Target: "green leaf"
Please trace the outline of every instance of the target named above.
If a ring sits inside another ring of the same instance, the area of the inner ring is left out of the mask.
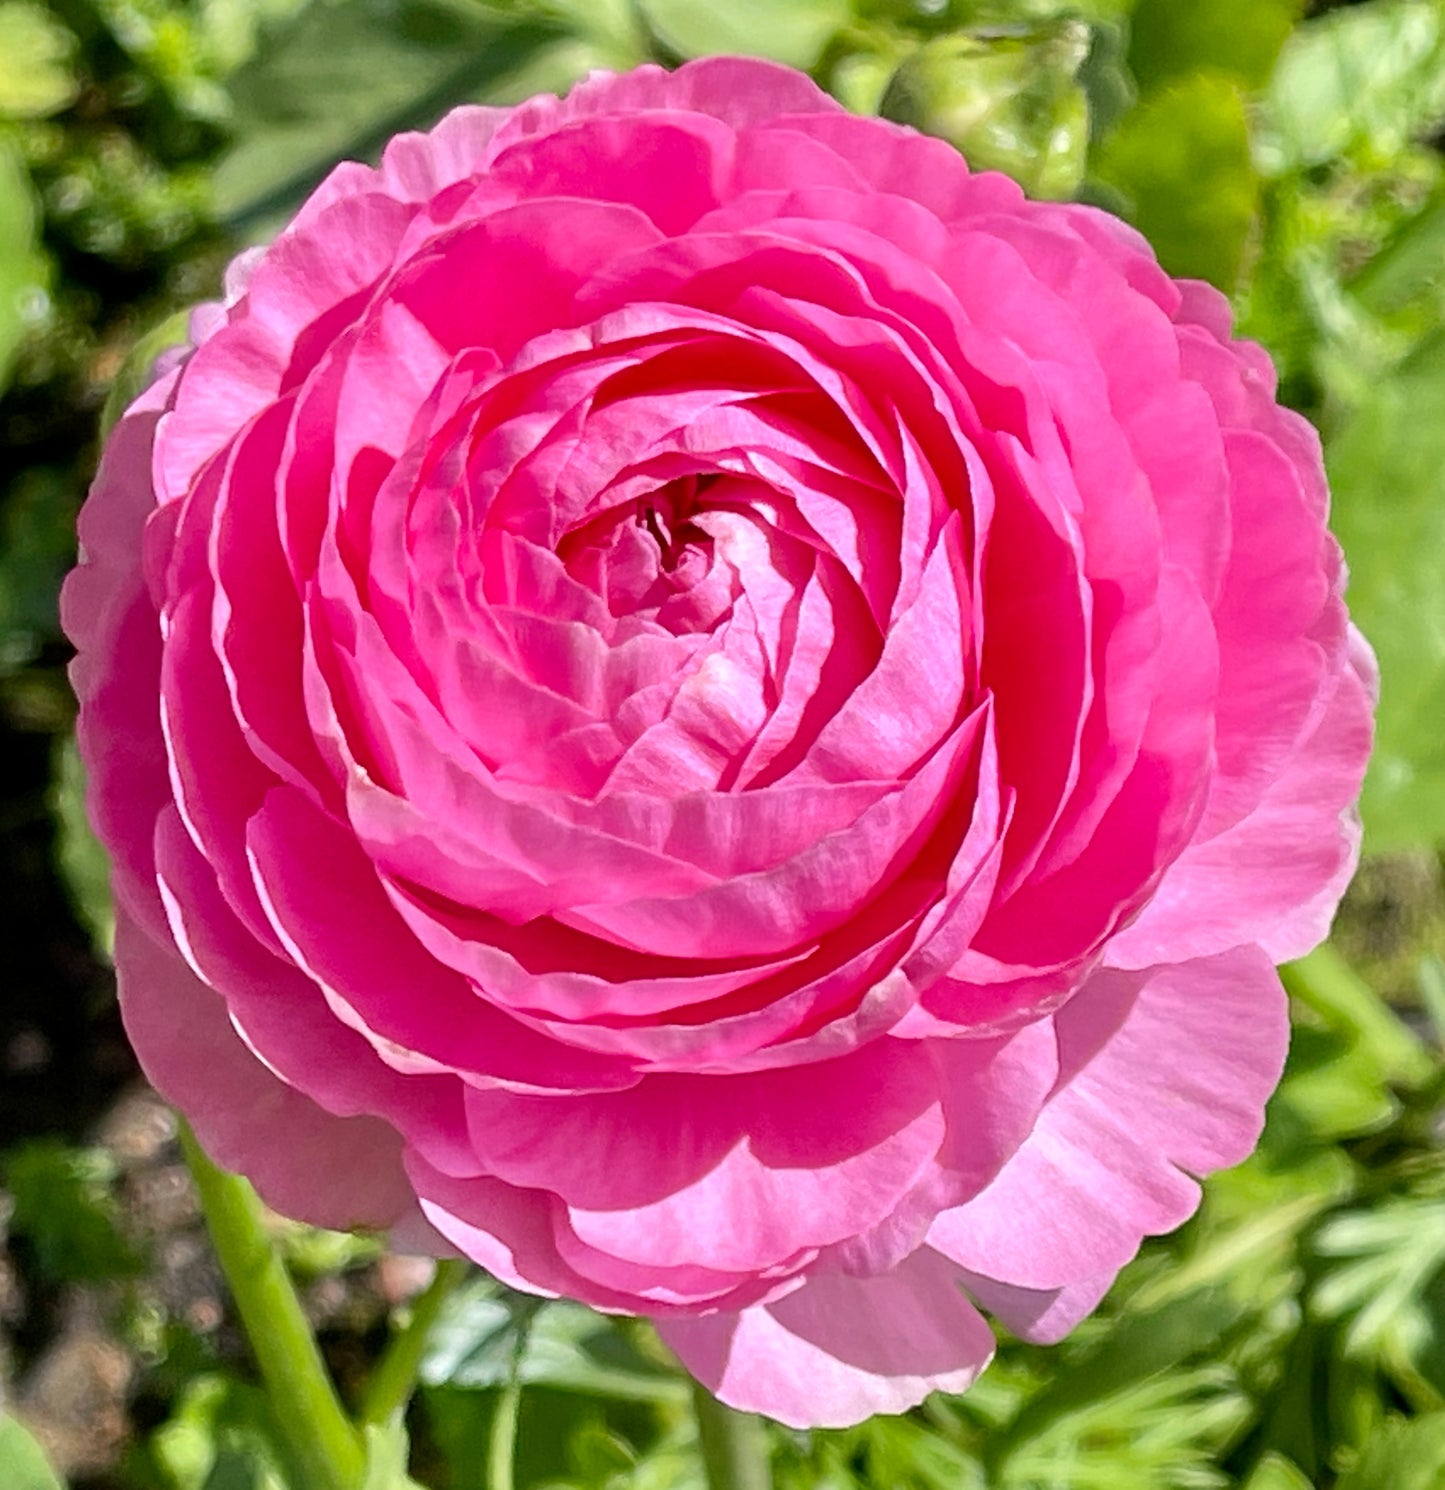
[[[1359,273],[1348,282],[1348,290],[1366,309],[1377,315],[1390,315],[1418,298],[1427,297],[1438,305],[1445,303],[1445,190],[1437,191],[1382,247]]]
[[[1303,0],[1188,0],[1139,0],[1130,23],[1129,62],[1143,89],[1150,90],[1204,69],[1228,74],[1249,89],[1260,88],[1269,78],[1276,60],[1303,7]]]
[[[816,64],[830,38],[850,20],[849,0],[729,0],[725,3],[701,3],[697,0],[637,0],[638,9],[663,44],[680,56],[691,57],[723,53],[769,58],[807,71]]]
[[[35,119],[52,114],[72,103],[79,89],[71,66],[75,50],[75,37],[53,14],[28,0],[5,0],[0,5],[0,118]]]
[[[1380,381],[1329,442],[1325,451],[1334,494],[1333,523],[1350,564],[1349,597],[1354,618],[1375,647],[1382,673],[1376,747],[1361,802],[1371,849],[1435,844],[1445,838],[1445,605],[1445,587],[1440,580],[1440,555],[1445,552],[1445,502],[1440,501],[1440,480],[1445,461],[1445,335],[1439,333],[1396,376]]]
[[[19,156],[6,139],[0,137],[0,394],[8,383],[20,345],[31,326],[40,323],[45,313],[49,266],[39,249],[37,231],[39,215],[28,174]]]
[[[563,34],[557,25],[546,20],[515,19],[464,0],[315,0],[289,24],[279,30],[232,79],[235,142],[216,167],[214,182],[217,209],[233,225],[283,208],[310,188],[338,158],[368,156],[400,129],[429,125],[445,108],[491,91]]]
[[[1281,165],[1318,165],[1352,148],[1366,147],[1378,157],[1394,156],[1406,141],[1426,133],[1445,113],[1445,31],[1440,7],[1431,0],[1377,0],[1373,3],[1333,10],[1297,28],[1284,48],[1269,88],[1270,147]]]
[[[665,1451],[655,1463],[652,1456],[661,1446],[657,1436],[657,1412],[653,1404],[621,1401],[534,1385],[522,1393],[516,1445],[516,1482],[520,1490],[581,1486],[593,1490],[705,1490],[692,1467],[696,1451],[687,1443],[685,1455]],[[451,1466],[450,1490],[494,1490],[485,1473],[494,1417],[504,1393],[495,1389],[426,1386],[420,1394],[430,1438]],[[587,1470],[598,1463],[597,1433],[616,1437],[615,1453],[633,1452],[641,1462],[633,1469],[598,1481]]]
[[[117,1227],[117,1208],[111,1189],[115,1177],[114,1162],[106,1150],[73,1148],[57,1138],[39,1138],[26,1143],[6,1155],[3,1181],[13,1200],[10,1231],[25,1238],[34,1253],[39,1273],[56,1284],[95,1282],[132,1276],[141,1270],[141,1260]]]
[[[1216,1345],[1221,1335],[1232,1327],[1247,1313],[1247,1304],[1220,1285],[1203,1287],[1137,1314],[1124,1313],[1096,1343],[1054,1374],[1052,1381],[1032,1399],[994,1443],[995,1451],[1009,1457],[1030,1445],[1059,1421],[1072,1415],[1093,1413],[1108,1399],[1134,1391],[1159,1374]]]
[[[166,317],[138,338],[113,380],[102,410],[99,427],[101,438],[105,439],[131,403],[142,394],[155,378],[159,361],[167,351],[187,344],[190,311],[177,311]]]
[[[1275,1106],[1302,1126],[1316,1143],[1327,1143],[1380,1131],[1397,1117],[1400,1108],[1379,1065],[1366,1048],[1335,1031],[1301,1025],[1294,1032],[1285,1074],[1274,1100]]]
[[[63,1490],[62,1482],[50,1467],[40,1446],[24,1426],[8,1414],[0,1414],[0,1483],[8,1490]]]
[[[1148,98],[1126,116],[1101,146],[1094,167],[1099,178],[1124,196],[1137,226],[1151,241],[1165,267],[1173,274],[1206,279],[1228,292],[1236,286],[1257,215],[1258,183],[1250,157],[1250,141],[1243,96],[1237,84],[1222,75],[1196,74]]]
[[[19,473],[0,505],[0,678],[30,663],[48,641],[59,635],[58,594],[62,578],[74,562],[76,498],[73,474],[59,468],[36,465]]]
[[[1344,1338],[1345,1351],[1354,1355],[1399,1353],[1408,1358],[1423,1352],[1436,1331],[1426,1303],[1427,1290],[1445,1269],[1445,1200],[1430,1198],[1396,1198],[1370,1209],[1356,1209],[1330,1219],[1315,1237],[1315,1251],[1334,1262],[1314,1288],[1310,1307],[1320,1319],[1349,1319]]]
[[[1241,1490],[1314,1490],[1311,1482],[1295,1464],[1281,1455],[1272,1452],[1264,1455],[1243,1486]]]
[[[409,1440],[403,1420],[399,1415],[396,1420],[386,1425],[369,1424],[365,1427],[366,1470],[361,1490],[424,1490],[407,1473],[409,1450]]]
[[[1333,945],[1326,943],[1304,958],[1280,970],[1287,991],[1366,1052],[1383,1079],[1409,1087],[1428,1081],[1436,1069],[1436,1061],[1420,1039],[1353,969]]]
[[[279,1428],[262,1389],[216,1373],[191,1377],[169,1419],[152,1434],[148,1447],[168,1486],[176,1490],[305,1490],[301,1477],[287,1465]]]
[[[1445,1411],[1439,1411],[1406,1422],[1392,1421],[1382,1426],[1372,1437],[1358,1463],[1336,1481],[1335,1490],[1440,1490],[1442,1469],[1445,1464]]]
[[[1226,1482],[1216,1467],[1221,1451],[1248,1419],[1252,1409],[1227,1368],[1217,1364],[1153,1375],[1064,1415],[1030,1412],[1028,1433],[1009,1432],[1006,1457],[989,1476],[988,1484],[1003,1490],[1064,1490],[1158,1490],[1162,1485],[1222,1490]],[[1036,1401],[1047,1403],[1047,1392]]]
[[[1089,136],[1088,100],[1079,76],[1092,47],[1089,27],[1074,18],[1032,27],[1019,26],[941,36],[924,44],[902,62],[885,91],[879,111],[886,117],[950,141],[977,168],[1005,171],[1036,196],[1067,197],[1075,193],[1083,176]]]
[[[56,828],[56,863],[74,905],[97,947],[109,956],[114,934],[114,912],[110,887],[109,857],[92,830],[85,808],[84,770],[72,735],[58,744],[54,752],[50,801]]]
[[[541,1303],[530,1296],[517,1294],[486,1278],[478,1278],[452,1294],[432,1331],[419,1372],[427,1385],[447,1384],[474,1388],[502,1386],[511,1380],[514,1367],[521,1382],[620,1399],[644,1402],[684,1402],[688,1392],[683,1380],[637,1350],[612,1321],[579,1304],[562,1301]]]

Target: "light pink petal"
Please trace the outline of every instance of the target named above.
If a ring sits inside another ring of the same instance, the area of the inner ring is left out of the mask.
[[[1287,1001],[1268,957],[1255,947],[1137,973],[1098,972],[1055,1017],[1063,1072],[1031,1135],[991,1185],[976,1199],[939,1217],[929,1234],[930,1244],[973,1273],[1031,1289],[1053,1291],[1116,1271],[1133,1256],[1142,1238],[1174,1229],[1195,1210],[1200,1196],[1196,1177],[1238,1162],[1250,1152],[1262,1126],[1265,1100],[1278,1080],[1288,1039]]]
[[[960,1274],[961,1281],[974,1300],[998,1319],[1017,1336],[1032,1343],[1051,1344],[1063,1339],[1077,1323],[1095,1310],[1117,1275],[1112,1271],[1054,1290],[1027,1289],[966,1272]]]
[[[845,1427],[877,1414],[905,1412],[934,1391],[961,1392],[971,1385],[993,1354],[993,1335],[957,1285],[958,1271],[936,1253],[923,1248],[886,1275],[864,1279],[824,1273],[777,1302],[741,1311],[659,1321],[659,1332],[691,1372],[724,1402],[740,1410],[758,1412],[794,1427]]]

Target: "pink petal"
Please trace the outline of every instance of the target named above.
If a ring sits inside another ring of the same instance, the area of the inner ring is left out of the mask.
[[[973,1273],[1030,1289],[1053,1291],[1119,1270],[1145,1237],[1173,1229],[1199,1204],[1198,1176],[1238,1162],[1250,1152],[1262,1126],[1265,1100],[1278,1080],[1288,1039],[1287,1004],[1271,962],[1258,948],[1244,948],[1212,958],[1135,973],[1098,972],[1056,1016],[1063,1074],[1029,1138],[988,1188],[974,1200],[939,1217],[929,1234],[930,1244]]]
[[[961,1392],[971,1385],[993,1354],[993,1334],[957,1285],[958,1272],[940,1255],[923,1248],[888,1274],[864,1280],[831,1273],[813,1277],[804,1287],[778,1301],[742,1311],[659,1321],[661,1336],[699,1380],[731,1407],[763,1414],[794,1427],[845,1427],[878,1413],[906,1412],[933,1391]]]
[[[200,981],[182,959],[143,931],[122,906],[117,913],[115,952],[123,1017],[151,1084],[188,1118],[207,1153],[220,1165],[246,1174],[266,1202],[285,1215],[334,1229],[389,1226],[414,1207],[414,1195],[401,1164],[401,1140],[397,1131],[376,1117],[335,1117],[269,1071],[238,1036],[222,999]]]

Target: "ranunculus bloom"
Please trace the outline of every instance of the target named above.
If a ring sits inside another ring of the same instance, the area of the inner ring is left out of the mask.
[[[687,1365],[729,1402],[797,1424],[843,1424],[969,1384],[992,1349],[979,1305],[1031,1340],[1055,1339],[1093,1306],[1141,1241],[1194,1211],[1199,1177],[1248,1153],[1286,1050],[1286,1001],[1272,966],[1322,937],[1355,855],[1354,800],[1370,741],[1370,659],[1347,620],[1315,435],[1276,403],[1267,356],[1232,339],[1222,296],[1166,277],[1139,236],[1098,210],[1036,203],[935,140],[844,112],[795,72],[725,58],[607,78],[509,110],[469,108],[329,176],[274,245],[237,263],[224,305],[197,314],[191,347],[116,427],[82,522],[85,559],[65,594],[94,816],[115,860],[121,1000],[143,1066],[220,1161],[249,1175],[276,1208],[329,1225],[391,1225],[413,1244],[452,1245],[517,1287],[652,1316]]]

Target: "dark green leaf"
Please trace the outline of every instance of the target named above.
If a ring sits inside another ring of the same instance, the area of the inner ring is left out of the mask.
[[[106,1150],[73,1148],[56,1138],[35,1139],[10,1152],[4,1163],[4,1184],[14,1201],[9,1230],[27,1240],[41,1274],[54,1283],[94,1282],[134,1275],[142,1267],[139,1257],[118,1229],[116,1204],[110,1188],[114,1178],[113,1162]]]
[[[63,470],[36,464],[20,474],[0,503],[0,678],[27,664],[59,631],[58,592],[62,578],[74,561],[76,494]]]
[[[111,895],[109,859],[88,820],[84,798],[84,774],[73,736],[58,743],[53,756],[51,807],[56,824],[56,862],[75,908],[86,925],[97,948],[109,954],[114,935],[114,913]]]
[[[429,125],[450,106],[481,95],[533,59],[563,33],[546,20],[514,19],[463,0],[315,0],[233,77],[235,143],[219,162],[215,177],[216,204],[222,215],[235,224],[281,208],[310,188],[339,157],[368,157],[399,129]]]
[[[452,1296],[434,1327],[421,1368],[422,1381],[435,1385],[494,1387],[508,1382],[515,1366],[521,1381],[627,1400],[655,1402],[683,1401],[687,1389],[679,1377],[637,1350],[614,1322],[578,1304],[561,1301],[543,1303],[480,1277]]]

